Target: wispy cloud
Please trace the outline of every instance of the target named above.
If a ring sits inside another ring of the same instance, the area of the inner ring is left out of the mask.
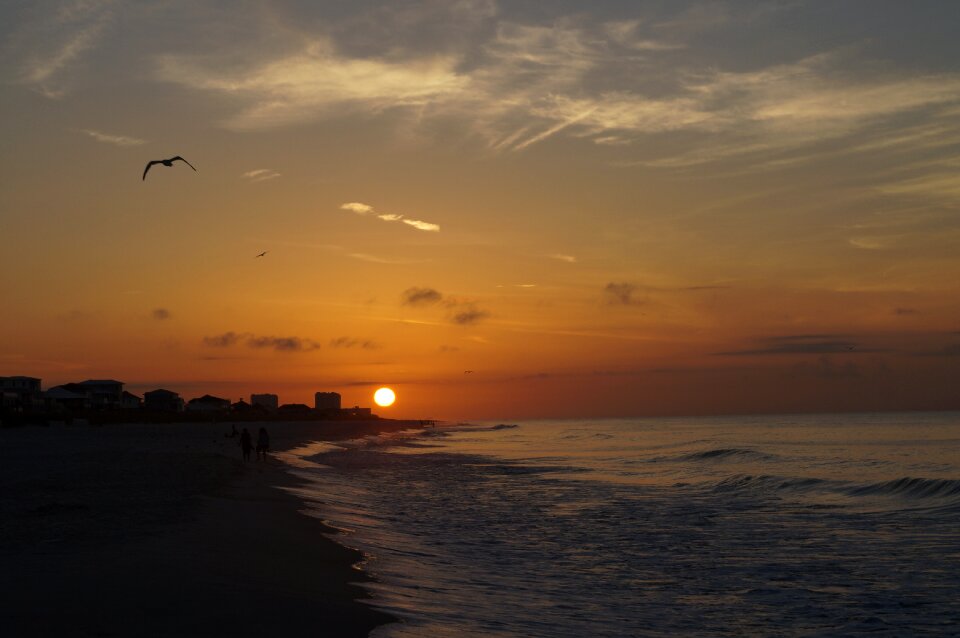
[[[145,144],[146,140],[132,137],[105,133],[90,129],[82,129],[81,132],[91,137],[99,142],[110,144],[123,147],[136,146]]]
[[[301,51],[235,72],[224,72],[209,61],[177,55],[162,56],[158,61],[158,76],[163,80],[237,96],[248,105],[226,122],[228,127],[240,130],[253,130],[307,121],[341,113],[346,109],[376,113],[395,108],[423,106],[463,89],[469,80],[456,72],[457,57],[441,55],[410,60],[345,57],[328,39],[317,39],[307,44]]]
[[[373,207],[367,204],[356,202],[348,202],[350,203],[345,203],[340,206],[341,209],[353,212],[361,215],[365,215],[373,212]]]
[[[473,325],[491,316],[491,312],[479,308],[474,300],[446,296],[433,288],[419,287],[410,287],[401,294],[401,304],[406,306],[419,307],[435,306],[440,304],[447,309],[447,319],[451,322],[458,325]]]
[[[424,306],[438,304],[443,298],[443,294],[433,288],[411,287],[404,291],[401,296],[401,302],[403,305],[416,306]]]
[[[575,256],[563,254],[551,254],[546,256],[550,258],[569,263],[576,263],[577,259]]]
[[[421,260],[403,259],[384,257],[363,253],[347,253],[347,256],[359,260],[374,263],[397,265],[403,265],[420,263],[424,263],[430,260]]]
[[[450,318],[453,323],[460,325],[473,325],[491,316],[489,312],[476,307],[469,303],[466,307],[462,307],[451,313]]]
[[[320,348],[320,344],[312,340],[299,337],[258,336],[250,333],[238,333],[231,331],[219,335],[203,337],[202,343],[208,347],[226,348],[234,346],[240,343],[245,343],[248,347],[256,349],[272,349],[279,352],[309,352]]]
[[[320,348],[319,344],[311,340],[298,337],[253,336],[247,338],[247,345],[252,348],[264,348],[271,349],[282,352],[312,351]]]
[[[741,350],[715,353],[720,356],[784,355],[831,354],[843,354],[883,352],[885,350],[874,348],[864,348],[857,342],[842,335],[822,334],[811,334],[807,335],[788,335],[759,339],[759,347]]]
[[[61,98],[66,91],[63,76],[83,55],[97,45],[110,22],[114,19],[113,0],[77,0],[63,4],[51,17],[45,16],[44,22],[28,28],[15,36],[25,50],[29,52],[22,61],[21,76],[23,82],[33,85],[44,95],[51,98]]]
[[[374,207],[370,205],[358,202],[349,202],[341,205],[339,209],[348,211],[360,215],[374,215],[379,219],[389,222],[394,222],[399,221],[418,230],[430,232],[439,232],[440,226],[437,224],[409,218],[402,214],[388,213],[375,214]]]
[[[231,347],[240,341],[245,336],[231,331],[219,335],[203,337],[202,341],[204,345],[211,347]]]
[[[377,343],[371,340],[365,339],[359,339],[345,336],[330,340],[329,345],[333,348],[344,348],[379,349],[381,346]]]
[[[708,20],[695,29],[639,21],[593,22],[583,15],[556,19],[547,25],[513,22],[491,11],[470,10],[469,21],[497,20],[457,45],[451,44],[431,54],[416,46],[367,47],[363,56],[344,39],[303,35],[301,44],[265,60],[227,66],[219,58],[176,54],[163,56],[157,60],[157,75],[162,80],[228,96],[235,101],[236,111],[224,124],[237,130],[253,130],[362,113],[375,117],[402,114],[418,125],[455,119],[467,124],[464,128],[483,139],[491,152],[521,152],[561,135],[576,136],[603,146],[619,146],[645,136],[689,132],[707,133],[694,148],[675,145],[662,157],[637,157],[636,162],[668,169],[752,154],[764,155],[846,136],[907,113],[925,113],[933,119],[960,103],[960,74],[908,72],[861,62],[849,48],[746,69],[724,69],[720,61],[703,59],[695,41],[708,23],[713,28],[737,21],[734,9],[721,11],[724,19]],[[398,23],[409,18],[398,10],[377,15]],[[668,75],[657,62],[671,55]]]
[[[267,169],[257,169],[245,172],[241,176],[242,178],[254,183],[270,180],[280,177],[280,173],[271,169]]]
[[[644,302],[635,296],[639,289],[635,284],[624,282],[617,283],[612,281],[606,285],[603,290],[605,301],[611,305],[638,305]]]

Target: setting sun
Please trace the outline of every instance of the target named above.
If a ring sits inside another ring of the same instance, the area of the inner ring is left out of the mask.
[[[390,388],[384,387],[377,390],[374,395],[374,400],[378,406],[385,407],[392,405],[395,401],[396,397],[394,392]]]

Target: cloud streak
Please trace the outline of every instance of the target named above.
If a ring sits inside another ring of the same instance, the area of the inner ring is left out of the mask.
[[[612,305],[638,305],[644,302],[638,299],[635,295],[639,288],[634,284],[623,282],[618,283],[612,282],[606,285],[603,290],[604,298],[607,304]]]
[[[274,179],[280,177],[280,173],[271,169],[261,168],[263,169],[255,169],[242,173],[241,177],[252,183],[256,183]]]
[[[344,336],[330,340],[329,346],[333,348],[344,348],[348,349],[355,348],[366,349],[370,350],[379,349],[381,346],[377,343],[371,340],[355,338]]]
[[[83,55],[97,46],[108,26],[114,20],[113,0],[76,0],[64,4],[49,18],[45,17],[43,23],[18,34],[16,38],[30,51],[22,61],[21,78],[24,83],[34,85],[44,96],[55,99],[62,97],[66,91],[63,78],[67,71],[79,61]]]
[[[359,202],[350,202],[341,204],[340,209],[357,214],[362,216],[373,215],[380,220],[388,222],[394,222],[399,221],[418,230],[429,232],[439,232],[441,227],[437,224],[415,219],[411,219],[402,214],[388,213],[376,214],[373,206]]]
[[[855,341],[841,335],[821,334],[811,334],[807,335],[789,335],[765,338],[760,340],[760,347],[748,349],[715,353],[719,356],[792,355],[826,354],[847,354],[884,352],[886,350],[873,348],[863,348]]]
[[[309,352],[320,348],[320,344],[312,340],[299,337],[258,336],[250,333],[238,333],[231,331],[219,335],[203,337],[202,343],[208,347],[227,348],[243,343],[249,348],[258,349],[271,349],[278,352]]]
[[[82,129],[81,132],[89,136],[99,142],[113,145],[123,147],[137,146],[145,144],[146,140],[132,137],[105,133],[90,129]]]
[[[443,294],[433,288],[410,287],[401,294],[401,302],[403,305],[416,306],[425,306],[437,304],[443,299]]]
[[[638,21],[592,22],[582,15],[554,20],[551,24],[523,24],[497,15],[492,29],[474,32],[472,37],[427,54],[422,47],[375,47],[360,56],[346,38],[304,36],[302,44],[270,58],[230,67],[217,63],[220,58],[177,54],[157,58],[157,78],[233,99],[237,109],[224,125],[237,130],[255,130],[354,115],[401,116],[418,126],[455,120],[484,141],[491,152],[523,152],[564,134],[613,149],[645,136],[689,132],[710,134],[691,151],[672,150],[665,156],[635,160],[643,165],[674,169],[751,154],[762,155],[846,136],[902,114],[950,109],[960,103],[960,73],[920,74],[858,63],[850,49],[822,52],[781,63],[736,70],[723,69],[715,60],[703,60],[693,41],[698,32]],[[492,20],[497,12],[484,10],[471,17],[474,21]],[[384,20],[404,21],[398,11],[384,13]],[[670,55],[669,75],[658,61]],[[734,21],[728,16],[717,27]]]

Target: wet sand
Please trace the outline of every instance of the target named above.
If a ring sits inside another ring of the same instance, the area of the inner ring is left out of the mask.
[[[224,438],[229,424],[167,424],[90,427],[31,427],[0,430],[0,626],[5,636],[247,636],[278,635],[362,636],[392,618],[361,603],[365,591],[356,584],[367,577],[353,567],[361,556],[323,536],[332,530],[300,512],[300,501],[279,488],[296,486],[296,481],[276,458],[243,463],[236,439]],[[291,449],[312,440],[334,440],[411,427],[410,423],[379,421],[367,423],[267,423],[274,450]],[[257,424],[249,424],[255,440]]]

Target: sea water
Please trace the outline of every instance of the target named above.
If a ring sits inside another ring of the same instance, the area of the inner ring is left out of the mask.
[[[336,540],[364,551],[364,569],[373,574],[372,603],[402,620],[374,631],[376,638],[471,636],[853,636],[960,635],[960,413],[887,414],[549,421],[463,424],[298,449],[298,474],[309,482],[301,492],[313,514],[340,530]]]

